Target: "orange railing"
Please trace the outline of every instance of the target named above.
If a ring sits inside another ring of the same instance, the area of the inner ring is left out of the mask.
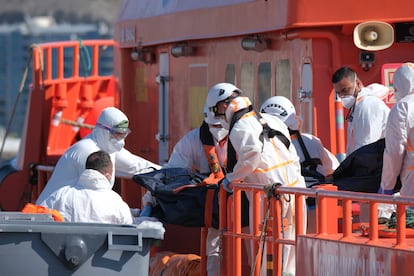
[[[59,155],[70,146],[78,133],[80,126],[90,128],[91,126],[83,123],[89,113],[95,106],[96,101],[104,97],[116,97],[119,89],[113,71],[113,54],[117,46],[114,40],[82,40],[77,41],[68,41],[44,43],[32,46],[33,52],[33,72],[32,91],[43,91],[48,110],[45,114],[43,120],[51,122],[46,130],[47,138],[47,155]],[[100,70],[106,71],[104,75]]]
[[[278,186],[267,186],[265,190],[263,185],[248,183],[233,183],[234,192],[232,196],[227,199],[222,197],[220,203],[220,216],[227,214],[227,221],[222,221],[220,227],[225,230],[223,234],[222,260],[222,275],[243,275],[243,268],[247,265],[242,261],[243,241],[251,241],[253,248],[252,252],[256,253],[251,260],[251,264],[256,264],[250,275],[259,275],[262,258],[260,252],[260,235],[263,229],[264,216],[260,215],[267,207],[267,198],[269,198],[269,223],[265,230],[267,235],[265,239],[269,258],[272,261],[267,263],[267,275],[282,275],[281,249],[283,245],[291,245],[296,246],[297,237],[310,237],[314,239],[325,239],[342,243],[348,243],[357,246],[362,244],[371,246],[382,247],[392,250],[407,250],[414,254],[414,240],[411,235],[407,235],[407,231],[413,231],[405,227],[406,207],[414,205],[414,197],[397,197],[393,196],[345,191],[336,191],[336,186],[329,184],[320,185],[314,189],[296,188],[290,188]],[[295,239],[287,239],[283,237],[281,214],[281,207],[276,196],[288,194],[295,198],[295,216],[296,230]],[[378,223],[378,203],[396,204],[397,223],[393,237],[383,237],[379,235],[381,228]],[[245,191],[252,194],[250,201],[250,210],[253,233],[249,234],[242,233],[240,214],[241,210],[241,191]],[[366,221],[358,229],[358,224],[352,222],[359,214],[353,214],[353,206],[356,204],[368,206],[369,214]],[[314,197],[316,201],[315,215],[304,214],[302,210],[304,197]],[[314,222],[316,228],[313,233],[304,233],[303,228],[303,218],[307,215],[308,224]],[[269,260],[263,258],[263,263]],[[296,267],[298,270],[298,261]]]

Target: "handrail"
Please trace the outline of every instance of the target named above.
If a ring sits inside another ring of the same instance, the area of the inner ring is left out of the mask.
[[[108,78],[108,76],[98,76],[99,56],[99,51],[100,47],[117,47],[117,42],[113,40],[107,40],[103,39],[101,40],[67,41],[40,43],[42,44],[36,44],[32,46],[33,50],[37,53],[35,60],[34,69],[35,73],[44,71],[44,75],[40,74],[34,75],[37,79],[33,82],[35,86],[42,83],[42,81],[61,81],[80,77],[79,74],[81,47],[91,47],[92,62],[91,75],[90,77],[97,78]],[[70,77],[64,77],[65,51],[72,48],[73,56],[71,67],[73,71]],[[56,51],[57,55],[54,59],[56,59],[55,63],[52,63],[52,55],[53,51]],[[56,64],[57,74],[54,78],[52,74],[53,68]]]
[[[272,193],[270,214],[271,220],[271,226],[266,229],[268,236],[266,242],[268,250],[273,256],[273,275],[281,275],[281,245],[296,245],[297,236],[310,236],[318,238],[331,238],[327,230],[328,223],[332,218],[327,215],[329,211],[342,209],[342,229],[335,235],[334,239],[344,243],[355,243],[355,237],[359,238],[358,242],[382,247],[403,249],[413,251],[413,247],[407,245],[405,218],[405,211],[407,206],[414,206],[414,197],[385,195],[347,191],[334,191],[325,189],[334,186],[330,184],[325,184],[316,189],[310,188],[293,188],[273,185],[271,189]],[[222,253],[227,262],[222,262],[222,275],[241,275],[242,260],[241,251],[242,240],[251,240],[254,245],[253,252],[257,252],[259,244],[260,227],[263,217],[259,218],[260,208],[264,207],[263,199],[266,195],[263,185],[255,183],[232,183],[233,195],[228,198],[226,202],[220,201],[220,213],[223,206],[227,206],[227,212],[232,214],[227,219],[226,225],[219,226],[226,231],[223,234],[225,244],[231,246],[224,247]],[[295,214],[296,232],[294,240],[282,237],[282,222],[280,218],[280,208],[276,196],[285,194],[294,195],[295,199]],[[378,203],[396,205],[397,223],[396,228],[395,243],[389,243],[394,238],[380,238],[378,232],[379,228],[378,221]],[[352,202],[364,203],[369,205],[369,229],[368,236],[362,236],[360,232],[353,234],[352,225]],[[304,215],[301,206],[304,197],[314,197],[316,201],[316,216],[317,224],[316,233],[308,234],[302,231],[304,227],[302,218]],[[251,214],[253,214],[253,229],[258,230],[251,234],[241,233],[241,221],[240,217],[241,203],[240,196],[242,190],[255,195],[250,198]],[[256,255],[256,262],[260,265],[261,257]],[[260,271],[256,268],[252,275],[259,275]]]

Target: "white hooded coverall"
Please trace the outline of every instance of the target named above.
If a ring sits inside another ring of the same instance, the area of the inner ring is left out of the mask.
[[[230,132],[229,137],[238,157],[237,162],[232,172],[227,174],[226,177],[230,182],[241,181],[248,183],[259,183],[264,185],[269,184],[279,183],[287,187],[306,187],[304,179],[301,175],[301,169],[298,156],[294,146],[291,142],[289,149],[276,137],[271,139],[264,137],[263,144],[259,137],[263,130],[263,127],[256,117],[255,110],[243,115],[234,125]],[[246,97],[239,96],[232,100],[225,112],[227,127],[228,127],[235,112],[251,105],[250,100]],[[293,207],[294,205],[294,199],[289,203],[285,202],[283,207],[285,216],[288,220],[289,226],[289,230],[285,232],[285,237],[289,239],[294,239],[295,235]],[[286,246],[284,252],[284,259],[283,272],[288,273],[295,274],[295,258],[294,247],[290,246]],[[286,125],[279,119],[272,115],[266,114],[262,114],[263,118],[271,128],[281,131],[290,141],[289,132]],[[306,210],[304,209],[304,216],[306,219]],[[224,121],[222,125],[226,125]]]
[[[55,209],[59,211],[67,222],[111,223],[114,224],[133,224],[133,218],[129,206],[123,200],[119,194],[112,190],[112,186],[104,175],[97,170],[89,169],[85,169],[75,185],[67,185],[53,192],[44,202],[45,206],[51,209]]]
[[[168,162],[164,167],[174,167],[187,168],[201,173],[205,175],[210,175],[210,170],[204,147],[200,139],[200,128],[197,128],[190,131],[181,138],[174,147],[173,151]],[[209,276],[220,276],[220,258],[219,251],[220,239],[219,230],[211,227],[208,230],[206,242],[207,268],[207,272]],[[219,162],[222,167],[226,163],[227,157],[227,142],[220,144],[214,137],[215,148]]]
[[[109,131],[100,127],[94,127],[93,132],[73,145],[60,157],[51,177],[36,202],[37,205],[44,205],[44,200],[54,191],[66,185],[74,185],[85,168],[87,157],[92,153],[101,150],[105,151],[110,154],[114,169],[115,175],[125,176],[133,176],[134,174],[147,172],[154,170],[151,168],[159,169],[160,166],[134,154],[123,148],[124,141],[115,141],[111,139]],[[110,107],[103,110],[98,118],[98,122],[109,127],[115,126],[124,120],[128,120],[125,114],[115,107]],[[115,176],[113,174],[110,183],[113,187]]]
[[[322,165],[317,166],[316,170],[323,175],[326,176],[332,175],[335,170],[339,165],[339,163],[337,159],[330,151],[325,148],[319,138],[313,135],[306,133],[300,133],[305,146],[311,158],[320,158]],[[291,138],[296,150],[298,155],[300,159],[299,160],[301,164],[304,160],[305,162],[305,157],[301,147],[298,140],[294,134]]]
[[[414,149],[413,145],[414,139],[414,63],[407,63],[398,68],[393,77],[395,90],[395,96],[398,100],[391,109],[386,127],[386,131],[385,142],[386,146],[384,152],[381,186],[382,190],[393,190],[397,180],[398,175],[400,175],[401,183],[400,195],[405,196],[414,196]]]
[[[167,164],[163,167],[174,167],[187,168],[205,175],[210,175],[210,170],[207,158],[204,150],[203,145],[200,139],[200,128],[195,128],[187,133],[179,140],[175,146]],[[227,142],[219,146],[219,143],[214,138],[215,147],[218,158],[220,163],[223,168],[227,157]]]
[[[347,146],[346,153],[348,155],[357,149],[363,146],[377,141],[380,139],[385,137],[385,127],[389,111],[389,108],[381,98],[384,98],[388,93],[389,89],[383,85],[374,83],[362,88],[362,89],[358,94],[356,101],[355,107],[350,119],[348,119],[347,140]]]

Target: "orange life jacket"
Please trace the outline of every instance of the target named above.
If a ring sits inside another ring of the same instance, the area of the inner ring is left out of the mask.
[[[54,209],[50,209],[43,206],[37,205],[31,203],[27,203],[21,212],[23,213],[38,214],[38,213],[43,214],[51,214],[55,222],[56,221],[63,222],[64,220],[63,216],[60,213],[60,212]]]

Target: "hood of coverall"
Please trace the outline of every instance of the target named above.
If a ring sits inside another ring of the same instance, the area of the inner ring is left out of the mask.
[[[123,112],[118,109],[114,107],[108,107],[103,110],[100,115],[97,121],[97,126],[93,129],[92,136],[95,140],[99,148],[109,153],[109,154],[120,151],[125,145],[125,140],[123,139],[118,140],[112,137],[109,130],[99,126],[102,125],[108,128],[113,129],[113,128],[120,129],[124,128],[128,130],[128,118]]]
[[[412,63],[405,63],[398,68],[394,74],[393,79],[394,86],[395,90],[394,95],[395,96],[397,100],[401,99],[407,95],[413,92],[414,92],[414,64]]]
[[[221,119],[221,123],[222,125],[225,129],[229,129],[230,127],[230,123],[235,112],[236,112],[245,108],[247,108],[252,105],[250,99],[247,97],[238,96],[231,101],[227,108],[225,112],[225,119]]]

